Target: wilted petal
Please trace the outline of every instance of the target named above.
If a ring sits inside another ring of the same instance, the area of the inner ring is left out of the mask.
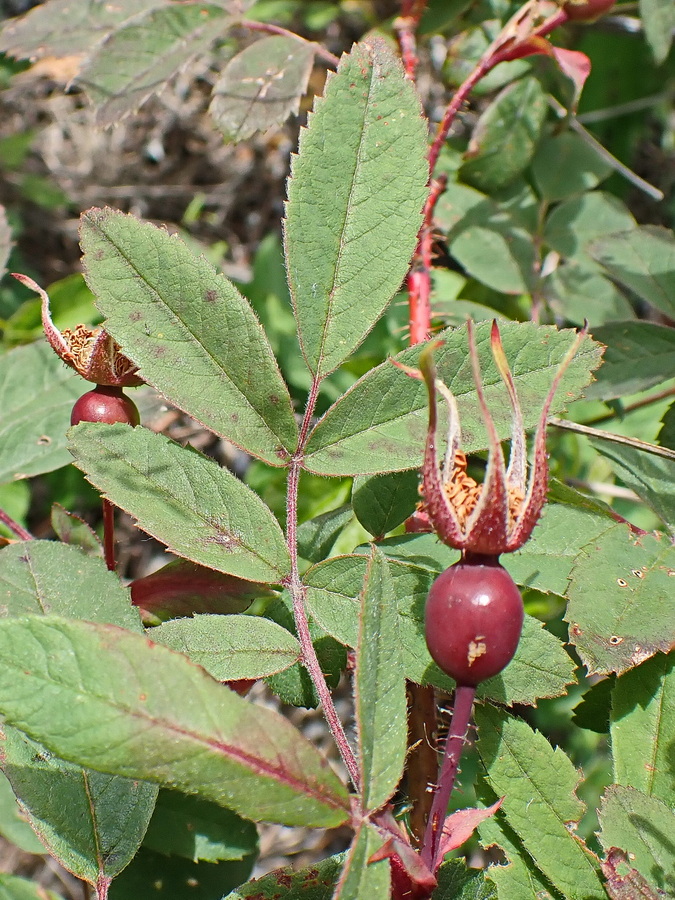
[[[509,464],[506,476],[509,485],[518,487],[524,496],[526,488],[527,464],[527,451],[523,417],[513,377],[503,347],[497,321],[493,320],[491,332],[491,347],[493,356],[499,372],[507,388],[513,415]]]

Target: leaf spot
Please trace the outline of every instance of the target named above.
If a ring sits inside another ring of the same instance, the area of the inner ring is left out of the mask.
[[[624,639],[620,636],[612,635],[609,640],[610,644],[615,646],[620,644],[622,643]]]
[[[135,312],[130,313],[129,318],[131,322],[137,322],[141,320],[142,316],[141,312],[139,311],[133,311]]]
[[[631,571],[633,575],[634,576],[640,579],[644,578],[644,572],[640,570],[635,569]]]
[[[620,578],[617,579],[617,584],[621,587],[625,587],[629,584],[624,579]]]
[[[40,446],[49,446],[52,442],[52,438],[47,435],[41,435],[38,439],[36,443]]]
[[[205,293],[204,298],[207,303],[213,303],[217,301],[218,297],[217,292],[213,289],[208,289]]]

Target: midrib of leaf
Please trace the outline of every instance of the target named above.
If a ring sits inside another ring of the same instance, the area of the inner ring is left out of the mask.
[[[247,396],[211,352],[205,346],[177,312],[172,309],[159,291],[149,282],[123,250],[100,226],[98,222],[94,223],[88,216],[88,221],[94,225],[105,240],[112,244],[129,267],[160,301],[166,312],[180,323],[185,330],[201,348],[208,357],[213,362],[217,369],[225,375],[228,381],[236,390],[255,417],[263,423],[277,439],[282,448],[286,446],[285,441],[274,429],[270,423],[256,410]],[[218,278],[223,277],[216,272],[214,277]],[[263,338],[266,343],[267,339],[263,331]],[[275,358],[270,348],[271,358]],[[256,318],[256,325],[260,325]],[[294,448],[285,448],[291,450]]]
[[[90,789],[88,773],[86,769],[82,768],[81,771],[84,789],[86,795],[89,808],[92,827],[92,832],[99,877],[105,877],[105,863],[100,845],[98,824],[95,804],[92,797]]]
[[[365,104],[364,104],[357,157],[353,171],[345,215],[342,222],[338,251],[335,264],[332,285],[328,295],[328,306],[327,313],[323,327],[317,357],[317,371],[321,371],[321,366],[324,356],[324,348],[327,337],[332,316],[332,310],[334,303],[334,296],[337,289],[337,281],[343,254],[346,245],[345,232],[352,210],[352,200],[356,187],[355,176],[361,166],[363,150],[365,139],[365,124],[373,89],[374,76],[376,62],[370,67],[368,96]]]

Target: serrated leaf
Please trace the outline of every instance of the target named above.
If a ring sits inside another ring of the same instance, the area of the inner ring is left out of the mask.
[[[0,834],[4,839],[18,847],[26,853],[37,854],[44,854],[44,846],[38,839],[22,813],[10,784],[4,773],[0,772]]]
[[[601,734],[610,732],[610,714],[613,690],[615,682],[615,677],[611,676],[595,682],[584,694],[582,699],[574,708],[572,720],[577,727],[584,728]]]
[[[526,723],[488,706],[480,706],[474,711],[479,731],[478,751],[485,769],[487,781],[498,797],[504,795],[502,810],[508,823],[520,837],[527,852],[550,881],[568,900],[600,900],[605,896],[599,879],[597,862],[570,830],[569,824],[578,822],[584,811],[584,806],[574,793],[580,779],[579,773],[561,749],[554,750],[540,733],[532,731]]]
[[[236,889],[223,900],[332,900],[334,889],[345,859],[344,853],[325,859],[310,867],[298,870],[291,866],[276,870]]]
[[[594,188],[612,172],[611,166],[578,134],[570,129],[544,137],[538,146],[532,162],[532,174],[540,196],[549,203],[557,202],[575,194],[579,194]]]
[[[663,64],[667,59],[675,30],[675,8],[669,0],[639,0],[639,10],[644,30],[645,36],[650,47],[657,66]]]
[[[631,489],[646,502],[666,525],[671,532],[675,532],[675,460],[655,455],[630,446],[595,439],[590,442],[600,454],[608,460],[613,471],[627,487]]]
[[[486,877],[485,873],[468,868],[462,859],[450,859],[442,865],[437,873],[438,885],[433,892],[431,900],[497,900],[498,896],[502,900],[501,894],[498,895],[495,885]]]
[[[590,248],[591,256],[606,269],[610,276],[660,311],[671,317],[675,314],[675,238],[671,230],[655,226],[642,226],[622,233],[598,237]]]
[[[7,52],[18,58],[39,58],[47,56],[62,57],[86,52],[121,23],[140,12],[165,5],[166,0],[116,0],[115,4],[104,0],[52,0],[31,10],[27,15],[10,20],[0,33],[0,52]]]
[[[72,370],[67,370],[45,341],[17,348],[0,357],[0,482],[42,474],[66,465],[71,460],[66,449],[66,434],[73,404],[86,389],[85,384]]]
[[[273,515],[256,494],[234,476],[213,461],[144,428],[130,428],[125,425],[106,425],[82,423],[70,432],[70,447],[78,467],[84,470],[89,480],[118,506],[124,509],[136,518],[140,527],[161,541],[177,554],[219,571],[256,581],[277,582],[287,573],[290,563],[282,531]]]
[[[427,425],[427,394],[424,384],[407,376],[388,360],[367,373],[334,404],[316,425],[309,438],[304,459],[305,467],[318,475],[374,474],[418,467],[422,462]],[[522,406],[526,430],[535,427],[552,379],[574,337],[572,332],[526,323],[504,322],[500,331]],[[488,442],[469,364],[466,331],[464,327],[441,332],[436,338],[444,342],[434,355],[438,374],[457,398],[462,429],[463,447],[468,453],[487,448]],[[511,415],[505,388],[493,361],[489,342],[490,322],[481,322],[474,327],[486,398],[500,439],[511,437]],[[587,338],[567,370],[553,403],[552,415],[579,395],[591,379],[591,371],[600,364],[601,350]],[[425,344],[419,344],[396,355],[395,360],[414,367]],[[438,433],[444,433],[445,425],[441,420]]]
[[[610,400],[645,390],[675,376],[675,334],[672,329],[655,323],[639,321],[609,323],[593,330],[595,339],[607,345],[602,365],[596,374],[596,380],[588,387],[586,394],[589,399]]]
[[[282,716],[243,700],[179,654],[115,626],[70,621],[54,617],[0,620],[0,710],[8,721],[64,758],[111,773],[171,786],[231,808],[251,819],[312,826],[341,824],[348,816],[347,792],[321,755]]]
[[[217,862],[223,860],[237,860],[256,853],[258,845],[258,835],[254,824],[242,818],[232,811],[207,801],[173,791],[160,790],[154,812],[143,841],[143,846],[167,856],[176,855],[195,861]]]
[[[0,203],[0,278],[4,275],[12,244],[11,237],[11,231],[7,219],[4,206]]]
[[[528,76],[506,87],[481,115],[474,129],[461,171],[461,179],[486,192],[497,190],[512,181],[525,169],[532,157],[541,132],[547,109],[545,93],[537,79]]]
[[[557,204],[547,218],[543,236],[545,244],[566,259],[572,258],[576,263],[590,269],[600,269],[588,250],[590,242],[613,232],[626,232],[636,226],[635,220],[625,205],[613,195],[600,191],[591,191]]]
[[[138,613],[131,604],[129,593],[115,573],[108,571],[102,559],[85,556],[79,549],[58,542],[33,540],[11,544],[0,551],[0,617],[29,615],[41,613],[115,624],[132,631],[143,632]]]
[[[384,840],[372,826],[364,823],[356,831],[337,886],[333,895],[333,900],[369,900],[389,900],[391,879],[389,860],[385,858],[371,863],[370,858],[383,846]]]
[[[344,527],[353,519],[353,513],[350,506],[345,505],[333,510],[331,510],[301,524],[298,529],[297,536],[297,543],[299,556],[313,563],[319,562],[328,556],[331,549]]]
[[[57,503],[53,503],[51,512],[50,521],[52,528],[59,539],[64,543],[78,548],[89,556],[103,557],[103,546],[97,535],[84,519],[70,512]]]
[[[233,615],[199,615],[192,618],[176,619],[154,628],[148,633],[152,640],[186,655],[218,681],[226,681],[242,679],[255,679],[279,672],[298,662],[301,657],[301,650],[298,640],[284,628],[274,622],[255,616]]]
[[[496,886],[499,900],[554,900],[551,885],[537,868],[532,859],[526,852],[518,837],[506,823],[503,814],[498,814],[481,822],[479,829],[482,846],[486,848],[497,845],[503,850],[507,858],[506,864],[491,865],[486,872],[491,880]]]
[[[151,95],[160,92],[170,78],[183,68],[196,55],[206,50],[234,21],[223,7],[212,3],[162,5],[134,18],[109,34],[94,50],[78,75],[76,80],[92,100],[96,108],[96,123],[101,126],[114,124],[141,106]]]
[[[18,730],[4,725],[5,737],[0,745],[4,757],[3,769],[33,828],[51,854],[76,876],[95,886],[102,880],[111,880],[127,865],[138,849],[153,811],[157,792],[156,787],[141,781],[101,774],[63,761],[54,756],[38,743],[29,740]]]
[[[62,895],[46,889],[34,882],[24,878],[12,875],[0,873],[0,900],[63,900]]]
[[[215,85],[209,111],[226,139],[237,141],[245,140],[257,132],[282,124],[292,114],[298,113],[301,98],[306,90],[314,59],[314,51],[312,44],[294,36],[275,35],[260,39],[237,54],[227,63]]]
[[[658,653],[641,665],[625,673],[617,679],[612,694],[611,727],[612,756],[616,783],[639,789],[648,796],[656,797],[671,807],[675,807],[675,784],[672,773],[672,738],[675,733],[675,656]]]
[[[376,810],[384,806],[395,790],[402,775],[406,753],[407,731],[407,707],[404,674],[401,662],[396,601],[386,559],[374,546],[368,561],[360,598],[359,633],[354,684],[355,708],[358,736],[362,800],[365,810]]]
[[[635,539],[624,525],[618,524],[581,549],[572,570],[568,593],[569,601],[565,618],[570,624],[570,642],[574,644],[590,674],[615,672],[619,674],[651,657],[660,650],[668,651],[675,642],[675,610],[672,603],[673,577],[675,570],[675,550],[666,539],[647,535]]]
[[[418,97],[411,82],[405,78],[401,64],[383,41],[355,45],[351,53],[343,56],[336,74],[329,74],[324,98],[317,100],[307,128],[301,132],[298,156],[293,160],[286,213],[285,244],[289,281],[303,354],[311,372],[322,377],[337,368],[361,342],[403,281],[415,245],[427,188],[428,169],[426,161],[427,131]]]
[[[632,866],[651,884],[671,896],[675,890],[675,850],[671,839],[675,829],[675,814],[667,805],[654,797],[649,797],[632,787],[612,785],[606,790],[599,813],[601,828],[599,835],[600,844],[607,850],[614,847],[627,851]]]
[[[591,270],[568,259],[546,278],[544,285],[548,303],[558,316],[580,326],[587,320],[594,336],[598,326],[633,319],[635,314],[627,298],[611,280],[601,273]]]
[[[298,435],[288,392],[265,334],[249,305],[232,284],[202,257],[198,257],[181,241],[161,229],[115,211],[92,209],[81,217],[81,237],[88,283],[97,297],[97,304],[106,317],[105,327],[141,369],[143,377],[178,406],[213,431],[273,465],[281,465],[281,458],[294,450]]]
[[[356,518],[370,534],[379,539],[405,521],[414,511],[419,498],[419,473],[413,470],[372,476],[357,477],[354,481],[352,492],[352,505]]]

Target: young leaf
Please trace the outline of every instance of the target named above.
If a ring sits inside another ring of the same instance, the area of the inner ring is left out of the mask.
[[[358,735],[362,798],[365,811],[376,810],[384,806],[395,790],[402,775],[406,752],[407,718],[405,683],[401,660],[396,599],[386,557],[374,546],[368,561],[360,599],[360,622],[354,685],[355,709]]]
[[[675,335],[672,328],[649,322],[612,322],[594,330],[594,338],[607,345],[602,365],[598,371],[596,379],[586,390],[586,396],[593,399],[608,400],[643,391],[675,376]]]
[[[299,526],[297,534],[298,552],[303,559],[313,563],[319,562],[327,557],[332,547],[342,530],[353,518],[353,513],[350,506],[345,505],[333,510],[331,510],[303,523]]]
[[[93,209],[82,215],[81,238],[88,283],[96,295],[99,309],[107,316],[105,327],[142,369],[143,377],[177,405],[213,431],[273,465],[280,465],[283,457],[295,449],[297,430],[288,393],[265,335],[249,305],[232,284],[202,257],[198,257],[181,241],[161,229],[110,209]]]
[[[161,5],[137,16],[111,33],[94,49],[76,79],[92,100],[96,108],[96,123],[101,126],[111,125],[138,109],[147,98],[158,91],[196,55],[206,50],[234,21],[223,7],[213,3]]]
[[[390,900],[390,864],[388,859],[381,859],[375,862],[370,862],[371,857],[381,848],[384,842],[379,833],[371,826],[364,823],[356,831],[332,900]]]
[[[606,790],[599,813],[601,828],[599,839],[604,849],[618,848],[627,852],[632,866],[653,886],[671,896],[675,890],[675,848],[672,842],[672,836],[675,831],[675,814],[666,804],[654,797],[649,797],[632,787],[612,785]]]
[[[102,559],[86,556],[77,548],[56,542],[33,540],[16,543],[3,549],[0,555],[0,592],[3,598],[0,616],[23,616],[33,614],[55,614],[71,618],[115,624],[132,631],[143,632],[138,613],[131,604],[129,593],[115,573],[108,571]]]
[[[103,774],[73,765],[55,757],[38,743],[28,740],[21,732],[5,725],[5,738],[0,745],[4,757],[3,768],[24,812],[36,833],[49,851],[67,869],[93,886],[112,879],[128,864],[138,849],[152,814],[157,794],[157,786],[141,781]]]
[[[63,900],[62,895],[56,893],[45,889],[35,882],[16,876],[0,873],[0,900]]]
[[[569,601],[565,618],[570,624],[570,638],[590,674],[614,672],[621,673],[651,657],[659,650],[668,651],[675,641],[675,610],[671,601],[673,585],[671,574],[675,569],[675,550],[666,539],[645,535],[635,541],[625,526],[617,524],[581,549],[572,570],[568,593]]]
[[[100,0],[51,0],[31,10],[27,15],[8,21],[0,35],[0,52],[9,52],[13,57],[23,58],[62,57],[86,52],[118,25],[140,12],[165,5],[166,0],[116,0],[115,4]]]
[[[232,811],[207,801],[173,791],[160,790],[154,812],[143,841],[143,846],[161,853],[165,856],[176,855],[195,861],[218,862],[222,860],[237,860],[257,853],[258,835],[254,824],[242,818]]]
[[[352,506],[357,519],[374,537],[380,538],[403,522],[414,512],[416,504],[419,500],[419,476],[417,471],[413,470],[368,477],[359,477],[355,479],[352,491]]]
[[[310,826],[337,826],[348,818],[347,792],[321,755],[283,717],[269,710],[252,705],[218,683],[183,656],[115,626],[69,621],[52,616],[0,620],[0,710],[8,721],[62,757],[118,775],[160,783],[226,806],[249,818]]]
[[[103,557],[103,547],[100,539],[84,519],[70,512],[58,503],[54,503],[52,507],[50,521],[52,528],[59,539],[64,543],[78,548],[89,556]]]
[[[574,793],[581,777],[562,750],[552,748],[541,733],[532,731],[526,723],[484,704],[476,709],[476,719],[479,730],[478,750],[486,772],[487,782],[498,797],[504,795],[502,809],[507,821],[522,841],[527,852],[550,881],[564,896],[574,900],[600,900],[605,896],[599,879],[597,862],[570,830],[569,823],[578,822],[584,811],[584,806]]]
[[[669,229],[655,226],[642,226],[625,232],[595,239],[590,249],[592,257],[605,268],[612,277],[667,316],[672,317],[675,313],[675,238]]]
[[[329,74],[324,98],[317,100],[307,128],[301,133],[298,153],[293,162],[288,191],[285,243],[289,280],[302,350],[309,369],[317,376],[325,376],[339,366],[361,342],[397,290],[406,273],[416,243],[429,170],[426,163],[427,128],[413,84],[404,77],[402,66],[382,40],[355,46],[350,54],[343,56],[336,75]]]
[[[256,879],[238,888],[228,895],[226,900],[332,900],[334,889],[345,859],[344,853],[324,859],[311,867],[297,870],[291,866],[276,870],[261,878]]]
[[[209,111],[226,139],[237,141],[245,140],[257,132],[282,124],[292,114],[298,113],[301,98],[306,90],[314,59],[313,44],[294,36],[275,35],[260,39],[237,54],[228,62],[214,86],[213,97]]]
[[[164,437],[143,428],[132,429],[125,425],[106,425],[82,423],[70,432],[70,446],[77,466],[84,470],[89,480],[118,506],[124,509],[137,519],[140,528],[151,534],[179,555],[219,571],[257,581],[278,582],[287,572],[290,564],[283,534],[275,518],[258,496],[227,470],[187,448],[183,448]]]
[[[284,628],[266,619],[254,616],[234,615],[199,615],[193,618],[176,619],[154,628],[148,633],[152,640],[186,655],[218,681],[259,678],[281,671],[299,661],[301,652],[298,640]]]
[[[58,469],[70,462],[65,437],[73,404],[86,389],[85,384],[72,370],[68,370],[44,341],[17,348],[0,356],[0,483],[18,478],[25,478]]]
[[[618,678],[612,692],[611,739],[615,783],[636,788],[651,797],[656,797],[671,807],[675,807],[675,783],[672,776],[672,738],[675,733],[675,657],[672,652],[668,656],[660,653]]]
[[[330,408],[311,433],[305,455],[305,467],[316,474],[336,475],[373,474],[418,467],[422,460],[427,424],[427,397],[424,384],[406,375],[388,361],[368,372]],[[508,322],[500,328],[506,355],[510,362],[523,410],[526,429],[534,428],[554,374],[574,338],[573,333],[530,323]],[[468,357],[466,327],[444,331],[437,336],[444,344],[434,353],[438,374],[457,398],[462,427],[463,447],[469,452],[486,449],[488,442],[479,407]],[[491,324],[485,321],[474,327],[486,396],[500,440],[511,436],[511,416],[505,389],[491,355],[489,337]],[[601,350],[591,339],[586,339],[567,371],[553,404],[552,415],[579,395],[591,379],[591,372],[600,364]],[[396,361],[415,367],[424,343],[396,354]],[[442,433],[445,426],[441,423],[438,430]]]

